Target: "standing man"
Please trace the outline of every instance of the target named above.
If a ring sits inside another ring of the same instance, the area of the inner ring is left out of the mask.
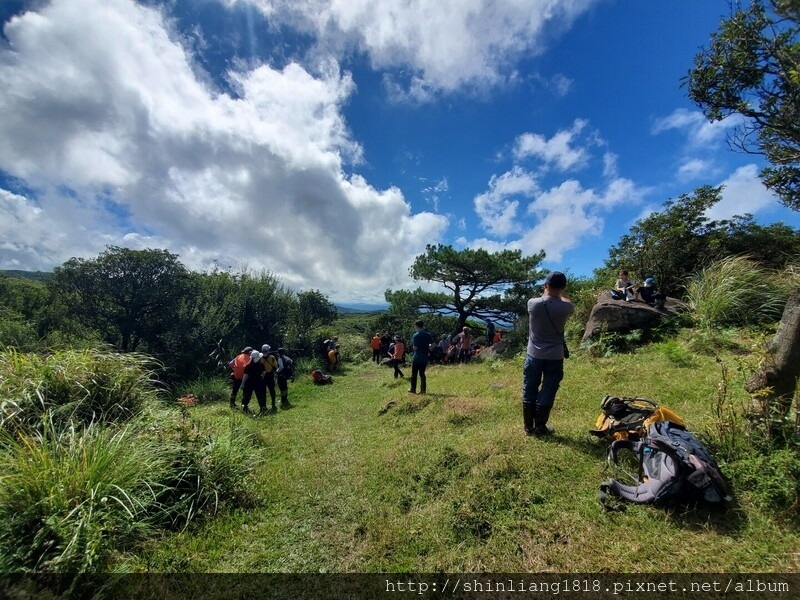
[[[241,387],[244,376],[244,368],[250,361],[250,354],[253,350],[251,346],[247,346],[235,357],[228,363],[232,370],[231,376],[232,388],[230,399],[230,408],[236,408],[236,400],[238,392]]]
[[[494,322],[488,319],[485,321],[487,330],[487,345],[491,347],[494,344],[495,328]]]
[[[469,331],[469,327],[464,326],[461,333],[456,336],[454,341],[457,345],[459,350],[458,353],[459,362],[464,363],[469,361],[471,353],[472,336]]]
[[[370,343],[371,345],[373,360],[376,364],[380,364],[381,360],[381,350],[382,346],[381,337],[377,331],[372,338]]]
[[[276,371],[276,380],[278,388],[280,392],[280,403],[282,409],[289,409],[291,405],[288,400],[288,379],[294,379],[294,371],[293,362],[285,353],[285,349],[281,347],[277,351],[278,355],[277,360],[278,367]]]
[[[271,412],[277,412],[276,402],[275,377],[278,367],[277,359],[272,355],[270,345],[264,343],[261,353],[262,355],[261,362],[263,366],[263,377],[265,392],[263,403],[260,403],[260,414],[268,414],[266,403],[266,392],[268,389],[271,400]]]
[[[404,375],[398,366],[402,363],[405,352],[404,344],[399,336],[395,336],[395,340],[391,356],[392,360],[392,365],[394,368],[394,378],[396,379],[399,377],[403,379]]]
[[[426,394],[426,368],[428,363],[430,346],[434,343],[433,336],[424,329],[424,322],[418,319],[415,323],[417,330],[412,337],[413,356],[412,363],[412,370],[409,393],[416,394],[417,375],[419,375],[420,381],[420,394]]]
[[[527,435],[542,436],[552,434],[554,430],[546,426],[563,374],[563,367],[565,343],[564,332],[566,321],[574,313],[574,305],[563,293],[567,284],[566,276],[562,272],[554,271],[547,276],[544,285],[544,296],[537,298],[531,298],[527,305],[529,317],[529,334],[526,359],[524,364],[522,389],[524,428]]]

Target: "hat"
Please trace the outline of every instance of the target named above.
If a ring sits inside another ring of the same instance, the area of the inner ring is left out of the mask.
[[[565,288],[567,284],[567,279],[563,272],[553,271],[548,274],[544,283],[555,289],[561,289]]]
[[[249,346],[247,346],[240,352],[243,353],[249,353],[253,351],[253,348]]]
[[[259,351],[253,350],[250,354],[251,360],[255,362],[261,359],[262,355]]]
[[[646,278],[644,283],[645,283],[646,286],[652,286],[655,282],[654,278],[650,277],[652,278]]]
[[[279,347],[277,350],[278,353],[281,354],[285,353],[285,349],[283,347]]]
[[[268,344],[264,344],[261,349],[262,353],[266,353],[270,352],[271,348]]]

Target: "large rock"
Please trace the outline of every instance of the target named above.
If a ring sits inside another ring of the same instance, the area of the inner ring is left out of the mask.
[[[659,310],[639,300],[631,301],[615,300],[609,296],[607,292],[602,292],[599,297],[590,314],[583,337],[582,342],[588,341],[599,334],[605,326],[606,331],[625,333],[637,329],[647,329],[656,325],[666,316],[671,316],[688,310],[687,305],[679,300],[667,296],[663,310]]]

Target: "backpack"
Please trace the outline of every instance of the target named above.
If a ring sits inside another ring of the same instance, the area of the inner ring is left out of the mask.
[[[680,505],[703,504],[709,506],[725,506],[732,499],[728,488],[714,458],[705,447],[692,433],[669,421],[658,421],[649,426],[645,437],[642,441],[618,440],[613,442],[609,450],[608,463],[614,463],[619,472],[618,454],[621,449],[630,450],[638,458],[639,472],[634,485],[626,485],[613,478],[606,481],[600,486],[599,498],[604,507],[610,510],[620,510],[622,506],[612,506],[609,502],[608,495],[630,502],[665,507]]]
[[[609,290],[609,296],[613,299],[617,300],[621,300],[625,299],[625,294],[617,290]]]
[[[315,384],[319,385],[332,384],[333,382],[333,378],[319,370],[314,370],[310,373]]]
[[[673,411],[665,407],[660,406],[651,399],[639,397],[619,397],[607,395],[601,403],[601,412],[596,421],[594,429],[588,432],[598,437],[619,440],[629,439],[638,440],[645,434],[649,425],[658,421],[668,421],[680,427],[685,427],[683,420]]]
[[[294,379],[295,375],[294,364],[293,360],[287,356],[283,356],[282,359],[283,363],[283,367],[282,374],[286,379]]]

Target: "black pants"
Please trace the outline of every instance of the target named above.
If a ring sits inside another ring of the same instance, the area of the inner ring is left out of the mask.
[[[375,364],[380,364],[381,358],[381,349],[373,349],[373,361],[377,363]]]
[[[242,401],[243,407],[247,408],[253,393],[255,395],[260,408],[262,409],[266,408],[266,389],[262,382],[256,382],[255,385],[245,381],[243,388],[243,399]]]
[[[403,377],[404,377],[404,374],[400,371],[399,366],[401,363],[401,361],[396,359],[392,359],[392,364],[394,368],[394,378]]]
[[[242,380],[231,377],[232,389],[230,399],[230,404],[235,406],[237,396],[242,384]]]
[[[265,388],[269,390],[270,395],[271,399],[271,404],[273,408],[276,406],[275,376],[275,372],[265,373],[264,380]],[[266,408],[266,395],[265,393],[264,403],[259,405],[263,408]]]
[[[417,377],[419,374],[420,384],[420,393],[425,394],[426,392],[426,371],[427,363],[417,362],[412,362],[412,371],[410,385],[410,391],[416,392]]]

